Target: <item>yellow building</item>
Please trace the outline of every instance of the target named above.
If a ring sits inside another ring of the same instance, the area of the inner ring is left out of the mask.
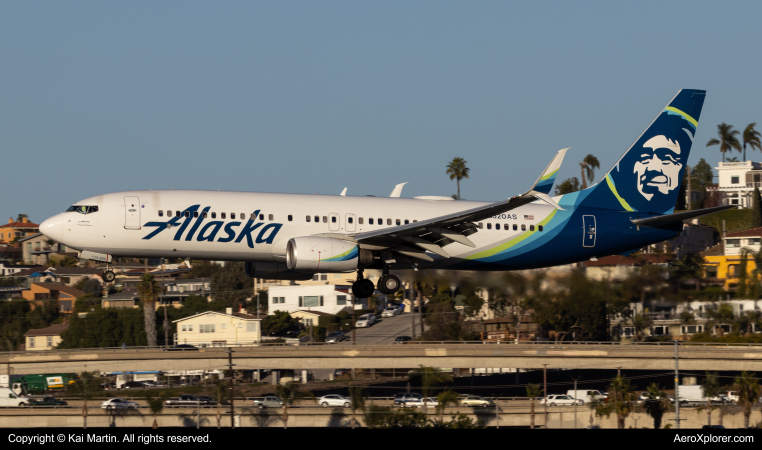
[[[188,344],[200,347],[209,347],[216,346],[223,347],[231,345],[251,345],[257,343],[261,340],[261,321],[265,316],[258,319],[253,315],[242,313],[233,313],[231,308],[227,308],[226,313],[209,311],[174,321],[177,325],[176,344]]]
[[[22,222],[17,222],[10,218],[7,224],[0,226],[0,244],[9,244],[16,238],[26,237],[39,232],[39,225],[28,221],[28,218],[22,218]]]
[[[59,324],[54,324],[46,328],[40,329],[30,329],[25,334],[25,347],[27,351],[38,351],[54,349],[61,341],[61,333],[68,328],[68,323],[63,323]]]
[[[712,255],[710,256],[704,256],[705,277],[709,279],[715,279],[723,284],[724,289],[728,290],[736,288],[739,281],[740,270],[742,259],[741,255]],[[747,257],[747,266],[746,270],[748,276],[752,276],[752,272],[757,268],[753,257]]]

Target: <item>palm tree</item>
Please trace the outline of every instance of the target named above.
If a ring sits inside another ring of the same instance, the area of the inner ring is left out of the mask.
[[[357,422],[355,414],[357,409],[361,410],[364,414],[365,410],[365,403],[367,396],[363,388],[359,387],[349,387],[349,393],[350,407],[352,411],[352,419],[351,428],[355,429],[357,425]]]
[[[630,381],[619,376],[618,376],[610,383],[610,389],[613,393],[614,399],[614,406],[617,418],[618,429],[624,429],[626,417],[632,412],[635,398],[634,389],[630,383]]]
[[[314,395],[312,393],[299,391],[300,385],[292,380],[284,384],[280,384],[276,386],[276,392],[283,402],[284,405],[282,418],[285,430],[287,428],[288,418],[288,409],[297,399],[308,398],[314,399]]]
[[[460,200],[461,198],[459,181],[464,178],[469,178],[469,168],[465,166],[467,163],[464,159],[459,157],[455,157],[447,166],[447,170],[446,173],[450,175],[450,179],[456,179],[457,183],[457,199]]]
[[[743,371],[741,375],[735,379],[733,389],[737,391],[738,399],[737,404],[743,408],[744,418],[744,427],[749,429],[749,423],[752,407],[760,398],[760,387],[754,373],[750,373]]]
[[[217,427],[219,430],[221,427],[221,406],[225,403],[230,392],[230,385],[222,381],[218,380],[212,387],[212,396],[216,399],[217,407],[216,413]]]
[[[712,397],[717,397],[720,393],[720,386],[718,378],[718,374],[715,372],[710,372],[706,371],[706,377],[702,385],[702,395],[707,398],[707,425],[711,426],[711,410],[712,412],[711,401]]]
[[[527,395],[530,399],[530,429],[534,429],[535,425],[535,400],[542,396],[543,392],[542,388],[536,384],[530,384],[526,385],[526,389]]]
[[[742,136],[743,144],[743,154],[744,162],[746,159],[746,148],[748,144],[752,149],[762,150],[762,143],[760,140],[761,133],[754,129],[756,123],[750,123],[745,129]]]
[[[413,384],[421,387],[423,397],[422,410],[425,414],[427,411],[427,404],[426,399],[430,396],[432,387],[452,382],[452,376],[436,368],[421,365],[410,374],[409,381]]]
[[[741,151],[741,145],[736,136],[741,133],[737,130],[732,130],[733,126],[723,123],[718,126],[718,134],[720,139],[712,139],[708,142],[706,147],[720,144],[720,150],[723,156],[723,164],[725,161],[725,153],[733,149]]]
[[[144,316],[144,321],[147,340],[147,346],[157,346],[157,335],[155,311],[156,311],[156,302],[161,291],[159,284],[155,281],[154,276],[147,272],[142,278],[141,282],[138,286],[138,291],[143,304]]]
[[[646,398],[644,405],[644,409],[654,420],[654,429],[658,429],[661,428],[661,423],[664,413],[671,409],[671,404],[669,398],[660,388],[657,383],[653,383],[647,387]]]
[[[151,412],[154,418],[153,429],[158,429],[157,416],[163,411],[164,406],[167,395],[165,392],[160,392],[158,396],[149,395],[146,397]]]
[[[636,341],[642,340],[642,334],[641,334],[644,330],[649,329],[653,322],[650,317],[645,314],[641,313],[642,314],[637,314],[632,317],[628,319],[629,324],[634,328],[635,332],[635,337]]]
[[[102,390],[100,386],[100,380],[96,371],[90,372],[85,371],[85,372],[80,373],[79,377],[71,387],[72,391],[82,397],[83,401],[83,407],[82,411],[83,419],[83,428],[87,429],[87,401],[95,396],[98,392]]]
[[[437,397],[437,409],[439,410],[440,420],[440,424],[443,424],[443,415],[444,411],[448,405],[452,404],[458,407],[459,403],[459,398],[457,392],[451,390],[447,390],[440,393]]]
[[[591,184],[594,180],[594,170],[600,168],[600,164],[597,158],[591,154],[589,154],[580,162],[581,172],[582,190],[586,189],[588,180]]]

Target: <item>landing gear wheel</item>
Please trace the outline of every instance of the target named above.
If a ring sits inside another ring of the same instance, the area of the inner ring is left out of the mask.
[[[400,287],[400,282],[399,278],[393,275],[386,274],[379,279],[377,287],[379,291],[383,294],[387,295],[391,295],[395,293]]]
[[[352,284],[352,292],[355,297],[360,298],[369,298],[375,291],[375,287],[372,281],[365,279],[361,279]]]
[[[108,270],[101,275],[103,280],[108,283],[113,282],[115,279],[115,274],[112,270]]]

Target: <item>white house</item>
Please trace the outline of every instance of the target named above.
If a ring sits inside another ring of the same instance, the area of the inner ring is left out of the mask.
[[[728,233],[724,236],[725,246],[725,255],[741,255],[744,248],[751,250],[758,253],[762,248],[762,228],[753,228],[751,229]]]
[[[208,311],[174,321],[177,325],[175,344],[188,344],[201,347],[239,345],[249,345],[261,341],[261,320],[265,317],[258,318],[254,315],[242,313],[233,313],[231,308],[227,308],[226,313]]]
[[[747,161],[741,162],[720,162],[715,168],[718,172],[718,184],[717,189],[720,195],[720,205],[738,205],[739,208],[750,208],[752,205],[752,197],[755,187],[762,187],[762,163]]]
[[[330,285],[284,286],[272,286],[268,289],[269,295],[269,303],[268,308],[269,312],[280,311],[292,312],[297,310],[316,311],[331,314],[336,314],[342,310],[351,311],[354,299],[354,309],[368,309],[367,299],[355,299],[351,292],[351,285]]]

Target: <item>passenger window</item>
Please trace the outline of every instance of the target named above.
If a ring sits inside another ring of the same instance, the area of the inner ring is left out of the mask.
[[[381,218],[379,218],[377,222],[379,226],[380,225],[383,225],[383,219]]]
[[[289,222],[292,221],[292,215],[288,215],[287,218]]]
[[[392,219],[387,219],[387,225],[392,225]]]
[[[256,214],[252,213],[250,215],[250,220],[255,221],[257,217]]]
[[[417,220],[413,220],[413,223],[419,222]]]
[[[362,225],[364,221],[362,217],[358,218],[358,224]]]
[[[492,227],[491,223],[487,223],[486,228],[489,229],[487,230],[492,229]]]
[[[262,221],[264,221],[264,214],[260,214],[259,216],[259,220]]]
[[[535,227],[534,225],[530,225],[530,231],[534,231]]]
[[[216,219],[216,212],[212,212],[211,214],[211,218],[214,219]]]
[[[332,223],[336,223],[337,222],[337,218],[336,216],[332,216],[331,219]]]
[[[319,222],[319,216],[314,216],[314,220],[316,223]]]
[[[483,229],[483,223],[479,223],[478,226],[479,229]]]
[[[306,216],[306,222],[310,222],[311,220],[311,216]]]
[[[172,212],[171,210],[167,210],[167,217],[172,217]]]
[[[405,224],[409,224],[410,223],[408,219],[405,219],[404,222]]]
[[[327,217],[328,216],[323,216],[323,223],[327,223],[328,222]]]
[[[221,213],[221,219],[226,219],[226,213],[222,212],[224,213]]]
[[[182,216],[182,212],[180,211],[176,211],[176,217],[180,217]]]
[[[245,220],[245,215],[244,213],[240,213],[240,220]]]
[[[516,231],[518,230],[518,228],[517,224],[513,224],[513,230]]]
[[[190,213],[189,211],[185,211],[184,214],[185,217],[188,218],[190,217]]]
[[[369,224],[372,225],[374,224],[374,220],[373,218],[369,218]]]
[[[268,220],[272,221],[274,220],[274,216],[273,214],[269,214],[268,216]]]
[[[351,223],[349,224],[353,223],[353,219],[352,217],[348,217],[347,219],[348,223]]]
[[[503,226],[506,231],[510,230],[510,225],[508,224],[504,224]]]
[[[500,224],[495,224],[495,228],[496,230],[500,230]]]
[[[522,224],[521,226],[521,230],[524,231],[526,231],[526,224]]]
[[[202,217],[205,218],[209,217],[208,216],[208,213],[205,211],[202,212]]]
[[[538,226],[538,231],[541,232],[543,232],[543,226],[541,225]]]
[[[163,210],[159,210],[158,213],[159,217],[163,217]]]
[[[230,219],[233,220],[235,220],[236,215],[235,213],[231,213],[230,215]]]
[[[395,223],[396,223],[397,226],[401,225],[401,223],[400,219],[396,219]]]
[[[196,210],[193,214],[194,218],[198,218],[199,216],[198,210],[197,212]]]

